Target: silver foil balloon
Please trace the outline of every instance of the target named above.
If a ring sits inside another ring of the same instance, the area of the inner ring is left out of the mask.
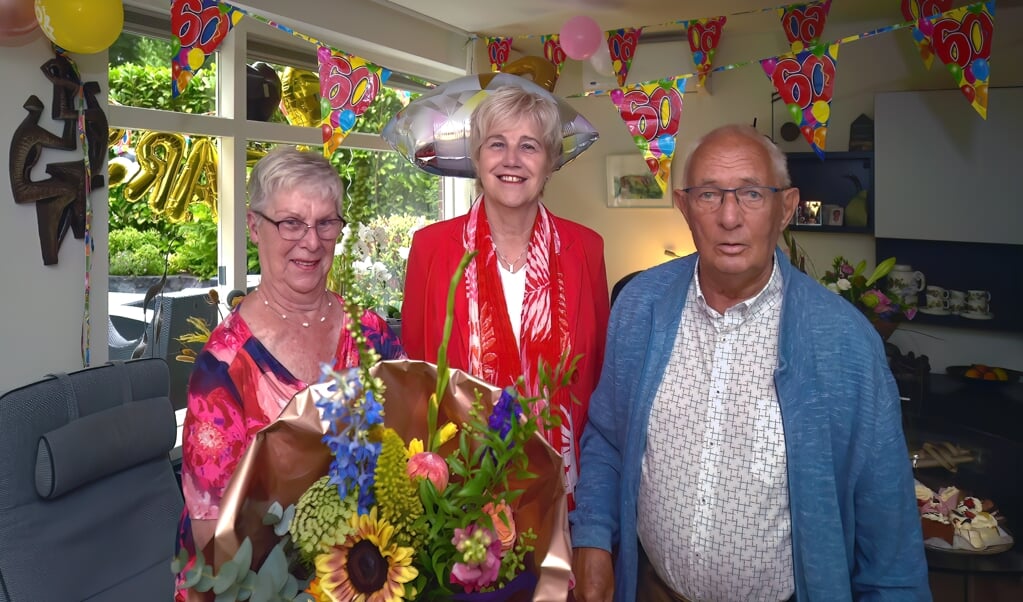
[[[522,76],[500,72],[469,75],[447,82],[424,94],[396,114],[385,126],[381,135],[392,148],[420,169],[435,175],[474,178],[476,174],[470,158],[470,116],[477,105],[493,91],[503,86],[514,85],[555,100],[559,109],[562,124],[563,152],[557,168],[565,165],[593,144],[599,135],[593,125],[563,100]]]

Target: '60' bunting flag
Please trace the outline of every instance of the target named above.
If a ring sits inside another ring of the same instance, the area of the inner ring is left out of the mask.
[[[173,47],[171,60],[172,76],[172,97],[177,98],[185,89],[193,77],[205,63],[208,56],[215,52],[235,24],[242,18],[243,14],[230,5],[219,3],[215,0],[174,0],[171,7],[171,30]]]
[[[827,124],[830,117],[830,104],[832,97],[837,64],[838,44],[814,46],[813,50],[761,60],[761,66],[786,105],[793,122],[799,125],[800,130],[815,152],[823,159],[827,133]]]
[[[636,51],[639,39],[642,34],[642,28],[629,28],[605,31],[608,50],[619,87],[624,85]]]
[[[682,111],[685,82],[688,76],[643,83],[612,90],[610,96],[633,137],[635,143],[642,152],[647,165],[664,193],[668,188],[670,180],[670,164],[675,151],[676,141]]]
[[[500,71],[509,59],[513,37],[487,37],[487,46],[488,56],[492,71]]]
[[[993,18],[995,7],[993,2],[979,3],[953,10],[918,22],[921,29],[932,28],[923,32],[931,36],[934,53],[946,65],[959,88],[978,113],[986,120],[990,71],[990,58],[993,35]]]
[[[952,0],[901,0],[901,10],[904,17],[907,21],[913,21],[919,24],[912,29],[913,39],[926,68],[930,70],[933,60],[933,49],[931,36],[923,33],[919,25],[920,20],[943,13],[951,8]],[[931,32],[933,28],[929,22],[923,26]]]
[[[560,75],[564,63],[567,59],[567,56],[560,44],[560,34],[541,35],[541,41],[543,45],[543,50],[544,58],[550,62],[556,67],[557,75]]]
[[[329,157],[334,153],[354,127],[358,118],[370,107],[378,94],[381,86],[386,82],[390,75],[390,71],[370,63],[359,57],[347,54],[321,45],[317,52],[321,98],[322,130],[325,156]]]
[[[727,17],[720,16],[712,18],[698,19],[685,22],[689,44],[693,57],[693,61],[697,68],[699,86],[705,86],[706,79],[712,68],[712,61],[721,37]]]
[[[831,0],[824,0],[807,4],[789,5],[778,9],[784,31],[791,46],[792,53],[797,54],[806,50],[819,43],[825,27],[830,9]]]

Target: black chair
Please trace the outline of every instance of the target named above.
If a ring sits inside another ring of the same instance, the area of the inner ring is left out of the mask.
[[[168,454],[176,442],[176,420],[168,398],[168,367],[162,358],[113,363],[48,377],[0,396],[0,558],[0,602],[172,600],[175,580],[170,568],[183,501]]]
[[[616,282],[612,289],[610,299],[610,306],[614,305],[615,300],[627,283],[644,270],[638,270],[640,271],[635,271],[624,276]]]

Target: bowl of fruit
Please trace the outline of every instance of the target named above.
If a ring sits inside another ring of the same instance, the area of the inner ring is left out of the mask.
[[[972,364],[960,366],[950,366],[946,368],[946,373],[965,382],[980,384],[988,386],[999,386],[1020,381],[1021,372],[1001,367],[993,367],[982,364]]]

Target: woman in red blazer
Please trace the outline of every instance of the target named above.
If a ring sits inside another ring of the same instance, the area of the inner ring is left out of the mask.
[[[450,281],[466,250],[479,251],[459,284],[455,298],[454,325],[448,349],[448,363],[499,387],[509,386],[524,375],[526,394],[538,394],[537,366],[540,359],[553,366],[567,350],[570,358],[580,356],[571,386],[551,401],[562,420],[562,427],[544,434],[564,461],[566,490],[570,495],[577,480],[579,441],[585,421],[589,398],[596,385],[602,363],[609,307],[602,237],[588,228],[550,214],[541,202],[542,191],[560,158],[563,133],[555,99],[508,85],[488,96],[473,112],[470,143],[477,174],[477,188],[481,193],[467,214],[422,228],[414,235],[407,266],[402,313],[402,341],[409,358],[435,362],[442,334]]]

